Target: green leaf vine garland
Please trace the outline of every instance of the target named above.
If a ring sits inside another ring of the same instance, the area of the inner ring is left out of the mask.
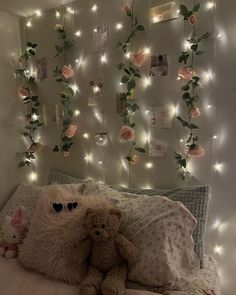
[[[57,33],[58,39],[61,43],[55,45],[56,53],[55,58],[59,57],[59,56],[63,55],[64,59],[64,65],[62,69],[57,66],[54,70],[54,78],[57,83],[61,83],[64,87],[60,94],[60,98],[61,108],[60,117],[62,120],[62,125],[63,125],[60,142],[60,145],[56,145],[52,151],[57,152],[61,151],[61,152],[65,157],[69,156],[71,148],[73,144],[73,138],[77,130],[77,126],[72,124],[72,118],[74,113],[72,109],[72,105],[71,101],[75,94],[75,90],[73,88],[71,84],[72,80],[71,80],[74,76],[74,71],[71,65],[66,65],[66,61],[67,51],[74,45],[74,41],[69,39],[67,33],[65,29],[65,25],[57,24],[56,23],[55,30]]]
[[[136,152],[145,153],[145,149],[137,146],[135,139],[135,126],[134,117],[135,113],[139,110],[139,106],[134,98],[137,80],[141,78],[141,73],[139,68],[133,64],[131,59],[127,62],[123,61],[117,65],[118,70],[123,72],[121,80],[121,84],[125,84],[127,91],[120,94],[120,99],[123,106],[123,111],[121,115],[123,119],[124,124],[121,129],[120,134],[121,139],[126,141],[130,143],[130,148],[128,154],[126,158],[129,164],[135,164],[136,158]],[[130,57],[132,56],[133,52],[133,41],[137,34],[145,30],[143,26],[138,23],[138,19],[134,14],[134,7],[135,1],[133,0],[132,5],[126,4],[123,9],[125,14],[130,18],[131,24],[131,31],[126,39],[122,42],[118,42],[117,47],[122,53],[124,57],[130,50]]]
[[[18,167],[23,167],[27,166],[29,167],[36,158],[35,154],[43,147],[39,142],[36,142],[35,136],[36,132],[43,124],[39,118],[39,114],[40,100],[38,96],[33,94],[33,90],[32,89],[35,83],[35,76],[31,75],[29,70],[28,63],[35,55],[35,50],[38,45],[29,41],[28,41],[26,45],[26,50],[24,54],[19,57],[19,62],[22,66],[15,71],[16,78],[18,78],[24,83],[19,90],[19,95],[24,97],[22,100],[24,104],[28,106],[28,110],[26,116],[25,115],[26,120],[26,124],[24,128],[23,136],[29,139],[30,143],[31,143],[28,149],[24,152],[17,154],[22,160],[18,163]]]
[[[198,94],[201,78],[195,73],[196,58],[204,54],[205,52],[201,50],[202,42],[208,38],[211,34],[210,31],[198,36],[196,30],[196,25],[198,21],[197,14],[200,9],[200,4],[194,1],[192,9],[189,10],[185,5],[180,5],[180,14],[184,17],[184,22],[189,24],[192,29],[191,37],[185,39],[191,50],[182,51],[178,61],[182,65],[178,71],[179,78],[183,81],[181,89],[183,93],[182,98],[187,110],[187,119],[183,119],[181,116],[177,116],[177,120],[181,123],[182,126],[188,130],[189,134],[185,143],[185,147],[186,149],[184,153],[178,152],[175,153],[175,157],[179,170],[179,176],[183,181],[189,173],[187,166],[190,157],[200,157],[205,155],[205,151],[199,144],[200,137],[199,136],[199,126],[193,121],[202,114],[197,106],[197,103],[200,98]]]

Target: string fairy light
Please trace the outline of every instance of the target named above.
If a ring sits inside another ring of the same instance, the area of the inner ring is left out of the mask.
[[[35,11],[36,16],[41,17],[39,16],[43,16],[42,15],[41,9],[40,11],[39,9]]]
[[[81,37],[82,33],[81,30],[79,30],[75,32],[75,36],[77,37]]]
[[[56,18],[59,18],[61,15],[59,11],[57,11],[55,12]]]
[[[91,11],[95,13],[96,11],[97,13],[98,8],[97,4],[94,4],[91,9]]]
[[[117,31],[118,30],[122,30],[123,28],[123,24],[121,23],[117,23],[116,26]]]
[[[69,7],[67,7],[67,12],[71,14],[75,14],[75,10],[73,8]]]
[[[145,165],[147,169],[149,169],[153,168],[153,163],[149,162],[148,161]]]
[[[28,177],[30,178],[28,179],[32,182],[36,181],[38,177],[38,176],[36,172],[31,172]]]
[[[83,136],[83,138],[88,139],[89,138],[89,134],[88,133],[84,133]]]
[[[31,20],[29,20],[26,22],[26,26],[29,28],[32,27],[32,23]]]
[[[75,110],[74,113],[74,114],[77,118],[80,114],[80,110]]]
[[[100,60],[102,64],[106,64],[108,61],[107,55],[105,54],[103,54],[100,58]]]

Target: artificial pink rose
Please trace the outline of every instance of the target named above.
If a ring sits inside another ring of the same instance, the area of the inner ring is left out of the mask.
[[[68,157],[70,154],[70,152],[68,151],[64,151],[63,154],[64,157]]]
[[[32,153],[39,152],[43,149],[44,146],[42,144],[35,142],[37,143],[32,143],[30,147],[28,149],[29,152],[34,152]]]
[[[205,156],[205,150],[204,148],[200,146],[195,146],[197,147],[188,150],[187,153],[189,157],[194,157],[196,158]]]
[[[65,79],[69,79],[73,77],[74,75],[74,71],[71,65],[65,65],[64,64],[62,73]]]
[[[123,125],[120,131],[120,139],[124,141],[130,141],[130,142],[134,140],[135,138],[135,130],[132,128],[128,126],[124,125],[124,127]]]
[[[74,137],[74,136],[76,132],[78,127],[77,126],[77,125],[70,124],[65,132],[65,137],[70,138]]]
[[[136,53],[132,53],[131,56],[131,61],[133,65],[137,67],[141,67],[143,64],[145,60],[145,54],[143,50],[140,50]]]
[[[21,87],[18,91],[19,95],[24,96],[22,97],[26,97],[30,96],[30,89],[26,86]]]
[[[196,118],[200,116],[201,114],[200,110],[198,109],[200,108],[194,107],[190,109],[192,110],[190,111],[191,115],[192,118]]]
[[[122,9],[125,14],[127,14],[127,16],[131,16],[132,13],[132,9],[130,4],[128,3],[126,3],[123,7]]]
[[[191,67],[182,67],[178,69],[178,77],[179,77],[183,80],[189,81],[192,80],[193,75],[193,71]]]
[[[189,20],[190,25],[194,26],[197,22],[197,17],[195,15],[191,15],[188,20]]]

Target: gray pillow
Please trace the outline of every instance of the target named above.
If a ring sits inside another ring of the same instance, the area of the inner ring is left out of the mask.
[[[121,192],[127,192],[137,194],[147,195],[152,196],[158,195],[165,196],[169,198],[174,201],[179,201],[185,205],[194,216],[197,220],[198,223],[195,231],[193,235],[193,239],[195,244],[195,251],[199,258],[201,263],[201,268],[203,268],[204,241],[205,232],[207,220],[208,207],[209,199],[209,185],[203,185],[201,186],[189,187],[185,187],[167,190],[149,189],[131,189],[118,186],[111,186],[112,188],[117,190]]]
[[[109,186],[117,191],[124,192],[153,196],[159,195],[167,197],[174,201],[179,201],[183,203],[196,218],[198,223],[195,231],[193,237],[195,245],[195,251],[199,258],[200,259],[201,267],[203,267],[204,242],[204,238],[207,220],[208,205],[209,197],[209,185],[202,185],[204,186],[185,187],[167,190],[151,189],[132,189],[119,186]],[[58,184],[71,183],[79,183],[84,181],[83,179],[77,178],[72,177],[65,174],[57,171],[51,168],[48,173],[47,184],[58,183]]]

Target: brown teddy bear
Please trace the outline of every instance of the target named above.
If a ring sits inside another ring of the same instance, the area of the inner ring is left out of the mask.
[[[133,264],[137,262],[139,258],[139,254],[138,250],[129,240],[119,233],[120,222],[122,214],[120,210],[115,208],[105,208],[103,209],[88,209],[85,219],[85,225],[89,234],[93,241],[93,245],[91,255],[90,267],[88,271],[87,275],[80,285],[80,295],[97,295],[101,291],[103,295],[125,295],[125,284],[127,276],[128,264]]]

